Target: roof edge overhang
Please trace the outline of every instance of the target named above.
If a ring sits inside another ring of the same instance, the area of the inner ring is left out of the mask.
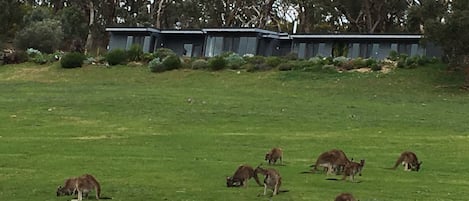
[[[158,29],[149,27],[108,27],[104,30],[107,32],[148,32],[159,33],[162,32]]]
[[[289,37],[292,39],[414,39],[418,40],[423,38],[423,35],[419,35],[415,34],[411,35],[401,34],[300,34],[296,35],[290,35]]]

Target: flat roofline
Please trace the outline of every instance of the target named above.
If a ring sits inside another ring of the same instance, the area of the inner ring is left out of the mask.
[[[267,30],[256,28],[205,28],[201,30],[205,32],[252,32],[268,34],[274,35],[278,35],[280,33],[276,32]]]
[[[293,34],[295,35],[290,35],[290,38],[295,39],[419,39],[423,38],[423,35],[393,34]]]
[[[160,33],[167,34],[203,34],[205,33],[201,30],[161,30]]]
[[[159,33],[162,32],[158,29],[149,27],[106,27],[105,31],[110,32],[154,32]]]

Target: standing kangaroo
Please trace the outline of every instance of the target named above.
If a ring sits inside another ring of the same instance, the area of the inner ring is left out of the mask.
[[[365,162],[365,160],[360,160],[360,163],[352,162],[347,163],[344,168],[344,174],[342,180],[345,180],[347,176],[350,176],[350,180],[353,181],[354,181],[354,177],[357,173],[360,177],[361,176],[361,172],[364,166]]]
[[[272,148],[272,150],[266,153],[265,158],[266,162],[267,160],[269,164],[274,164],[278,161],[276,160],[280,160],[281,164],[283,164],[283,159],[282,161],[283,156],[283,152],[281,148]]]
[[[335,171],[336,173],[340,173],[342,171],[346,164],[348,164],[350,161],[342,150],[336,149],[332,149],[332,150],[322,153],[317,159],[315,164],[310,166],[313,167],[312,171],[317,171],[319,166],[320,167],[324,167],[327,171],[327,175],[331,174]]]
[[[83,196],[88,197],[88,193],[92,191],[93,190],[95,190],[96,195],[96,199],[99,200],[100,198],[101,188],[99,183],[96,179],[96,178],[89,174],[86,174],[79,177],[71,178],[67,179],[64,186],[59,186],[57,190],[57,196],[78,194],[78,200],[81,201],[83,198]]]
[[[407,171],[419,171],[422,161],[419,162],[417,157],[415,153],[410,151],[406,151],[402,153],[401,153],[400,157],[397,160],[395,164],[392,168],[392,169],[396,169],[401,163],[404,167],[404,170]]]
[[[264,175],[264,194],[265,196],[267,192],[267,188],[274,190],[272,195],[274,195],[278,194],[280,186],[281,186],[281,177],[278,171],[272,168],[265,169],[259,166],[255,169],[255,174],[256,174],[260,173]]]
[[[238,187],[240,186],[247,187],[248,180],[253,177],[258,185],[261,186],[262,186],[259,180],[257,175],[252,167],[248,165],[240,165],[237,169],[232,177],[227,177],[226,180],[227,187]]]

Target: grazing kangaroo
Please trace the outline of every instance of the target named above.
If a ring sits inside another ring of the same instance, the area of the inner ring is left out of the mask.
[[[281,177],[278,171],[272,168],[265,169],[259,166],[255,169],[255,174],[256,174],[260,173],[264,175],[264,194],[265,196],[267,192],[267,188],[274,190],[272,195],[275,195],[279,193],[279,189],[281,185]]]
[[[360,163],[352,162],[352,161],[346,164],[344,168],[344,174],[342,180],[345,180],[347,176],[350,176],[350,180],[353,181],[354,181],[354,177],[357,173],[360,177],[361,176],[361,172],[364,166],[365,162],[365,160],[360,160]]]
[[[401,164],[404,166],[404,170],[407,171],[419,171],[422,161],[419,162],[417,157],[415,153],[410,151],[406,151],[402,153],[401,153],[400,157],[397,160],[395,164],[392,169],[396,169],[399,164]]]
[[[353,196],[351,193],[342,193],[340,194],[336,197],[334,201],[357,201]]]
[[[79,177],[74,178],[70,178],[66,180],[64,186],[59,186],[57,190],[57,196],[78,194],[78,201],[82,201],[84,195],[87,199],[88,197],[88,193],[92,191],[93,190],[95,190],[96,195],[96,199],[99,200],[100,198],[100,191],[101,191],[99,182],[93,176],[89,174],[86,174]]]
[[[280,160],[281,164],[283,164],[283,159],[282,161],[283,153],[283,152],[281,148],[272,148],[272,150],[266,153],[265,158],[266,162],[267,160],[269,164],[275,164],[277,160]]]
[[[248,165],[240,165],[237,169],[232,177],[227,177],[226,180],[227,187],[238,187],[240,186],[247,187],[248,180],[253,177],[258,185],[261,186],[262,186],[259,180],[257,175],[252,167]]]
[[[327,171],[327,175],[331,174],[335,171],[336,173],[340,173],[342,171],[346,164],[350,162],[350,161],[342,150],[337,149],[333,149],[333,150],[328,151],[321,154],[316,161],[317,162],[313,165],[310,166],[314,168],[312,170],[313,172],[318,170],[318,167],[324,167]]]

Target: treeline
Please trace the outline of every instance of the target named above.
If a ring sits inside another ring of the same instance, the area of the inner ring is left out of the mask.
[[[69,44],[74,40],[81,40],[86,50],[105,46],[107,42],[107,35],[104,31],[106,26],[150,26],[158,28],[177,28],[186,29],[208,27],[253,27],[282,32],[292,32],[295,26],[297,32],[350,32],[373,33],[397,32],[418,33],[423,32],[426,21],[441,21],[451,6],[451,1],[445,0],[394,0],[390,1],[376,0],[254,0],[248,1],[244,0],[2,0],[0,4],[0,39],[7,40],[20,39],[30,32],[37,33],[36,40],[43,41],[39,34],[49,28],[56,29],[61,28],[61,31],[49,30],[47,35],[51,39]],[[19,44],[20,48],[33,45],[37,41],[32,41],[26,44]],[[50,48],[59,48],[55,46]]]

